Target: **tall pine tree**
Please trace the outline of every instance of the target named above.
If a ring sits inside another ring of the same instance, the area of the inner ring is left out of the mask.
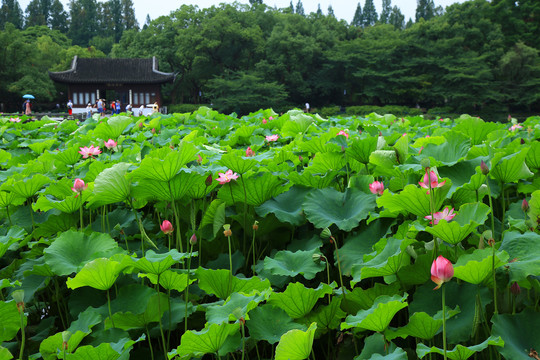
[[[300,15],[305,16],[305,13],[303,5],[301,0],[298,0],[296,7],[296,13]]]
[[[135,13],[134,5],[132,0],[122,0],[123,22],[124,31],[125,30],[138,29],[139,25],[136,18]]]
[[[96,0],[71,0],[69,5],[70,9],[70,16],[71,20],[68,35],[72,40],[74,45],[88,46],[90,39],[97,35],[103,35],[98,33],[99,27],[99,22],[98,5]]]
[[[331,5],[329,5],[328,10],[328,16],[336,18],[335,17],[334,11]]]
[[[399,7],[395,6],[394,6],[390,14],[388,23],[394,26],[395,29],[403,29],[405,25],[405,17],[402,13]]]
[[[361,5],[362,4],[358,3],[357,6],[351,25],[357,27],[362,27],[363,25],[363,17]]]
[[[380,16],[380,23],[389,23],[389,21],[390,15],[392,11],[391,0],[382,0],[382,10]]]
[[[68,15],[63,6],[60,0],[54,0],[51,6],[50,17],[50,26],[53,30],[57,30],[65,34],[68,30]]]
[[[429,20],[435,16],[435,6],[433,0],[417,0],[417,6],[415,16],[415,21],[418,22],[422,17],[425,21]]]
[[[378,19],[378,17],[373,0],[365,0],[365,2],[363,12],[363,25],[364,27],[371,26],[375,25]]]
[[[12,23],[17,29],[21,29],[23,26],[23,13],[19,3],[17,0],[2,0],[2,4],[0,8],[0,30],[4,28],[6,23]]]

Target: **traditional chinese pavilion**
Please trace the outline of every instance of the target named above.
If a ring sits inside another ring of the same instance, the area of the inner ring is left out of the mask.
[[[124,58],[80,58],[76,55],[72,62],[71,69],[59,72],[49,72],[50,79],[58,83],[68,84],[68,98],[73,101],[74,109],[86,107],[88,103],[95,104],[98,99],[103,98],[108,102],[120,100],[123,107],[130,103],[134,108],[156,102],[161,106],[162,102],[161,93],[161,84],[174,81],[174,74],[158,71],[158,62],[156,57],[143,59],[139,58],[128,59]]]

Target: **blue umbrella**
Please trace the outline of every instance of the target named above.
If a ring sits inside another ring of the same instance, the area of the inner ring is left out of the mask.
[[[22,96],[22,98],[27,99],[34,99],[36,98],[32,95],[30,94],[26,94]]]

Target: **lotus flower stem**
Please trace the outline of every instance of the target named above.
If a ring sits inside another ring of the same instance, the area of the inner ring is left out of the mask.
[[[22,360],[25,346],[25,340],[26,334],[25,336],[24,316],[24,306],[23,304],[21,308],[19,308],[19,305],[17,305],[18,311],[19,309],[20,318],[21,339],[21,342],[19,354],[19,360]]]
[[[446,360],[447,358],[447,353],[446,334],[446,320],[445,301],[445,287],[443,284],[442,289],[442,300],[443,320],[443,343],[444,359]]]
[[[245,329],[244,327],[245,325],[243,321],[240,321],[241,326],[242,338],[242,360],[244,360],[245,352]]]
[[[493,241],[491,242],[492,250],[492,268],[493,284],[493,288],[494,308],[494,313],[496,314],[498,313],[497,298],[497,285],[496,280],[495,259],[495,242]]]
[[[13,226],[12,221],[10,216],[9,207],[10,206],[6,206],[6,211],[10,226]]]
[[[233,275],[232,262],[232,258],[231,245],[230,236],[227,236],[228,240],[229,261],[230,267],[229,281],[228,288],[228,294],[229,296],[232,290],[232,279]]]
[[[245,182],[243,178],[243,174],[241,173],[240,172],[240,177],[242,181],[242,185],[244,194],[244,202],[243,223],[243,229],[244,227],[243,236],[243,252],[245,255],[246,251],[246,243],[247,223],[247,193],[245,185]]]
[[[187,278],[187,283],[185,291],[185,299],[184,297],[185,305],[185,317],[184,321],[185,325],[185,332],[187,332],[188,328],[188,311],[189,291],[189,286],[191,262],[191,259],[193,250],[193,246],[194,245],[190,244],[190,249],[188,261]]]
[[[505,208],[506,210],[505,198],[504,183],[501,182],[501,186],[502,204],[502,209],[501,228],[501,240],[504,231],[505,223]]]
[[[486,178],[486,183],[488,191],[488,196],[489,204],[491,211],[491,228],[493,235],[494,237],[496,233],[497,232],[495,232],[494,217],[494,211],[492,202],[491,191],[487,177]]]
[[[339,275],[341,287],[343,292],[343,297],[345,300],[346,296],[346,290],[343,283],[342,273],[340,263],[339,253],[336,240],[334,240],[336,239],[332,237],[329,239],[333,240],[331,242],[334,244],[335,250],[338,266]]]
[[[81,203],[80,210],[80,229],[82,233],[84,227],[83,222],[83,207]]]
[[[109,315],[109,317],[111,321],[113,329],[114,328],[115,328],[114,320],[113,319],[111,309],[111,305],[109,289],[107,289],[107,300]]]
[[[325,259],[327,275],[327,282],[329,286],[331,282],[330,273],[329,263],[327,259]],[[328,303],[330,306],[331,302],[331,296],[330,294],[326,294],[328,295]]]
[[[255,276],[256,255],[255,244],[256,231],[255,227],[256,225],[253,226],[252,240],[252,244],[251,248],[252,252],[252,275]]]
[[[159,323],[160,333],[161,335],[165,360],[168,360],[167,351],[167,347],[164,334],[163,329],[161,318],[162,318],[161,306],[160,285],[160,273],[158,273],[157,276],[157,280],[156,289],[158,297],[158,303]]]
[[[153,349],[150,336],[149,330],[147,325],[145,325],[146,332],[149,346],[151,355],[151,359],[154,360],[154,356]]]
[[[175,219],[176,229],[176,242],[177,250],[179,250],[182,254],[183,250],[180,226],[180,220],[178,216],[177,210],[172,192],[171,186],[169,180],[168,184],[171,197],[171,202],[173,209]]]
[[[430,213],[432,221],[432,228],[435,224],[435,219],[434,215],[435,211],[434,206],[435,208],[434,199],[434,190],[431,185],[431,181],[429,181],[429,191],[430,209]],[[437,239],[434,234],[433,237],[434,246],[433,251],[433,259],[436,259],[438,255],[438,243]]]

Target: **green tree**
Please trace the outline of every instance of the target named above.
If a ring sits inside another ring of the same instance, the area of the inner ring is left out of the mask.
[[[262,5],[264,4],[263,0],[249,0],[250,5],[254,6],[258,5]]]
[[[22,29],[23,25],[23,13],[18,1],[16,0],[2,0],[2,4],[0,8],[0,29],[4,29],[7,23],[13,24],[17,29]]]
[[[363,27],[372,26],[377,22],[378,18],[378,17],[374,4],[373,0],[365,0],[362,19],[363,19]]]
[[[398,6],[394,6],[390,14],[389,18],[388,23],[394,26],[394,28],[399,29],[403,29],[405,26],[405,18]]]
[[[51,5],[51,0],[32,0],[27,7],[25,12],[26,12],[25,26],[27,27],[45,25],[49,25],[49,16]]]
[[[305,13],[303,5],[301,0],[298,0],[297,4],[296,5],[296,14],[298,14],[304,16],[305,16]]]
[[[336,18],[335,17],[334,11],[331,5],[329,5],[328,9],[328,13],[327,15],[331,17],[332,17]]]
[[[89,42],[94,36],[98,35],[99,25],[98,6],[96,0],[71,0],[69,5],[70,9],[70,17],[72,20],[69,27],[68,36],[72,39],[74,44],[83,46],[87,46]]]
[[[382,10],[380,16],[379,22],[384,24],[389,23],[390,18],[392,11],[392,9],[391,0],[382,0]]]
[[[435,6],[433,0],[417,0],[417,6],[415,14],[416,23],[417,22],[422,18],[427,21],[428,20],[429,20],[435,16]]]
[[[504,97],[504,102],[509,106],[526,108],[530,111],[533,104],[537,103],[540,99],[540,63],[539,50],[530,47],[521,42],[519,42],[506,52],[499,61],[499,71],[502,82],[501,91]]]
[[[359,27],[363,26],[363,17],[361,5],[362,4],[358,3],[355,12],[353,19],[351,23],[352,26]]]
[[[55,30],[59,30],[60,32],[65,33],[68,31],[68,15],[63,6],[60,0],[54,0],[51,6],[50,17],[50,25],[51,29]]]
[[[283,109],[287,95],[283,86],[275,82],[268,82],[256,73],[234,72],[234,73],[209,80],[206,86],[208,90],[208,96],[217,110],[228,113],[233,112],[243,115],[261,109],[270,108]]]
[[[132,0],[121,0],[122,12],[123,16],[122,21],[124,30],[138,29],[139,27],[135,14],[135,10],[134,5]]]
[[[319,2],[316,13],[317,18],[318,17],[322,17],[323,15],[322,10]]]

